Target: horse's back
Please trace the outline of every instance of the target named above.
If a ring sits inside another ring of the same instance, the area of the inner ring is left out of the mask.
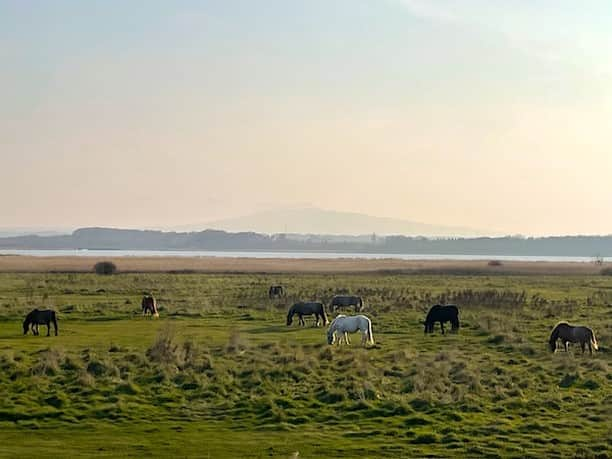
[[[437,320],[438,318],[451,317],[456,317],[459,313],[459,308],[455,305],[441,305],[437,304],[432,306],[428,312],[427,317],[428,320]]]
[[[29,313],[25,318],[39,323],[42,321],[52,321],[56,319],[56,314],[55,310],[49,309],[41,310],[35,309]]]

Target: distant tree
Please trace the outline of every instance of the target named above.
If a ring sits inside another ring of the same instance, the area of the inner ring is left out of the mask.
[[[600,272],[601,275],[608,276],[612,276],[612,267],[605,267],[607,268],[603,268]]]
[[[488,262],[488,266],[495,267],[501,266],[504,264],[499,260],[491,260]]]
[[[112,262],[108,261],[103,261],[96,263],[94,266],[94,272],[101,275],[110,275],[116,273],[117,269],[116,265]]]

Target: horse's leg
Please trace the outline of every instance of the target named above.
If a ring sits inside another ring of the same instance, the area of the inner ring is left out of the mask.
[[[443,334],[444,336],[445,332],[443,324],[443,321],[440,321],[440,325],[442,334]]]
[[[583,341],[580,342],[582,353],[583,355],[585,351],[585,342]]]
[[[299,322],[301,326],[305,326],[305,322],[303,318],[303,315],[301,314],[299,314]]]
[[[568,341],[564,340],[563,341],[565,352],[568,352]]]
[[[592,354],[592,347],[590,339],[588,342],[588,346],[590,354],[591,356]]]
[[[51,327],[50,321],[46,323],[47,329],[47,335],[45,336],[49,337],[50,335],[50,325]]]

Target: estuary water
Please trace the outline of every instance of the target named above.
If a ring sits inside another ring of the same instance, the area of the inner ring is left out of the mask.
[[[593,262],[595,257],[565,256],[553,256],[499,255],[494,254],[486,255],[436,254],[412,254],[378,253],[323,252],[276,252],[254,251],[209,251],[199,250],[195,251],[171,250],[35,250],[6,250],[0,249],[0,255],[17,255],[42,257],[57,256],[102,257],[216,257],[239,258],[273,258],[302,259],[388,259],[411,260],[454,260],[461,261],[480,260],[525,261],[570,262]],[[604,257],[603,261],[608,262],[612,261],[612,257]]]

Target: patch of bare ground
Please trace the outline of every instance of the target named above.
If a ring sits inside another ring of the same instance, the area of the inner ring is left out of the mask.
[[[236,258],[226,257],[129,257],[103,258],[117,265],[118,272],[229,273],[367,273],[398,274],[450,274],[469,275],[473,274],[572,275],[591,275],[600,273],[602,266],[584,262],[545,262],[505,261],[500,265],[491,265],[489,261],[426,260],[372,259],[339,258],[333,259]],[[8,255],[0,257],[0,272],[36,273],[45,272],[91,272],[96,262],[103,261],[98,257],[74,256],[59,256],[41,257]]]

